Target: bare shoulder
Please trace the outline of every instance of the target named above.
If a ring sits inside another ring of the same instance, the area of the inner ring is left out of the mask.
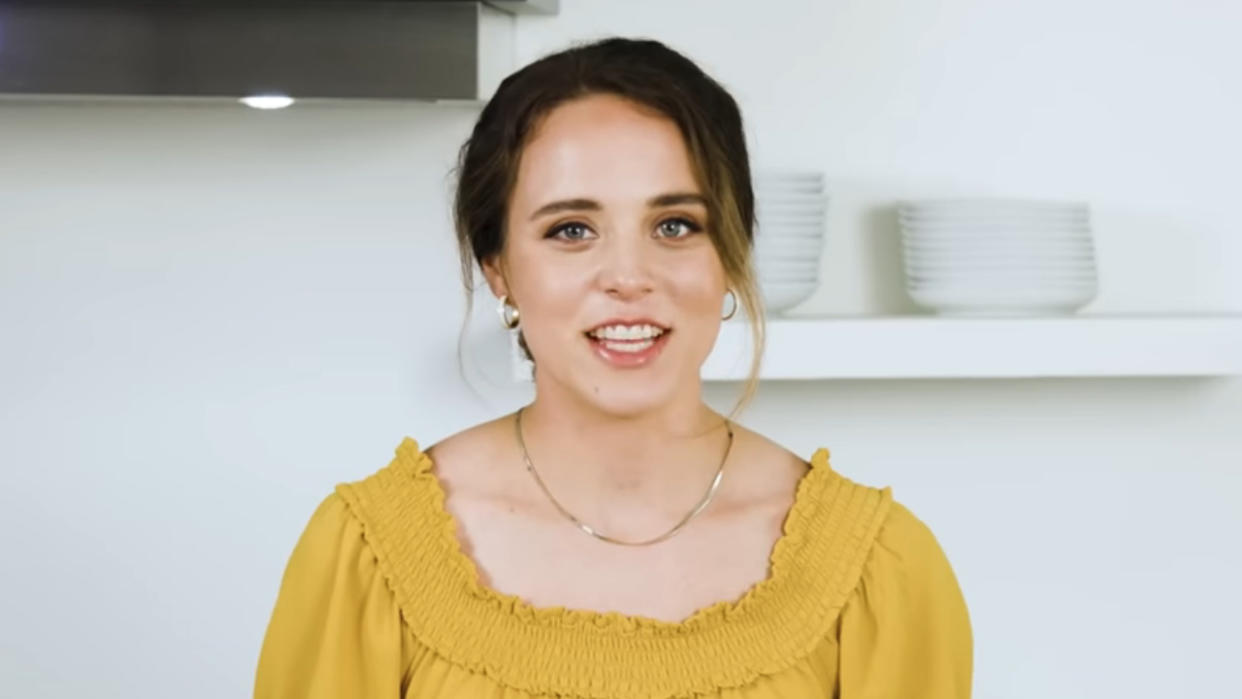
[[[786,507],[792,500],[798,485],[810,468],[810,464],[802,457],[763,435],[734,422],[734,444],[728,476],[732,483],[730,490],[735,497],[760,503],[769,503],[779,508]]]
[[[504,439],[510,429],[507,416],[503,416],[470,426],[448,436],[427,447],[424,451],[431,459],[435,473],[448,490],[476,495],[504,492],[515,471],[511,462],[511,455],[503,448],[509,443]]]

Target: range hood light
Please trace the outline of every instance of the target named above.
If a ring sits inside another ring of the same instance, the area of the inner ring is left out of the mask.
[[[252,95],[238,99],[243,104],[252,108],[266,110],[286,108],[294,103],[294,99],[285,95],[272,94],[268,95]]]

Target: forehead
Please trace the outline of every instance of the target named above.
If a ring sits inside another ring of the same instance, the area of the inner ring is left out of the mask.
[[[697,190],[689,154],[677,125],[669,118],[651,109],[620,97],[609,95],[593,95],[561,104],[545,116],[537,126],[522,153],[514,194],[516,206],[537,206],[543,200],[565,196],[581,196],[606,201],[646,200],[653,195],[673,190]]]

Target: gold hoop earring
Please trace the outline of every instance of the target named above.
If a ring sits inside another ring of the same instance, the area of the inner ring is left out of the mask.
[[[728,294],[732,299],[733,303],[728,315],[722,316],[722,320],[726,321],[733,317],[735,313],[738,308],[738,303],[737,298],[732,289],[728,289]]]
[[[514,306],[508,304],[508,295],[505,294],[501,296],[497,311],[504,326],[510,330],[517,328],[520,322],[520,311]]]

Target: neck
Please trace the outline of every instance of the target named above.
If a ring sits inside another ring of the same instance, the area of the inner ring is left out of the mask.
[[[697,399],[671,403],[659,409],[634,415],[618,415],[584,407],[581,403],[542,395],[522,410],[522,433],[532,464],[560,502],[587,517],[623,516],[639,511],[650,513],[664,512],[682,514],[697,502],[717,472],[729,441],[723,417]]]

